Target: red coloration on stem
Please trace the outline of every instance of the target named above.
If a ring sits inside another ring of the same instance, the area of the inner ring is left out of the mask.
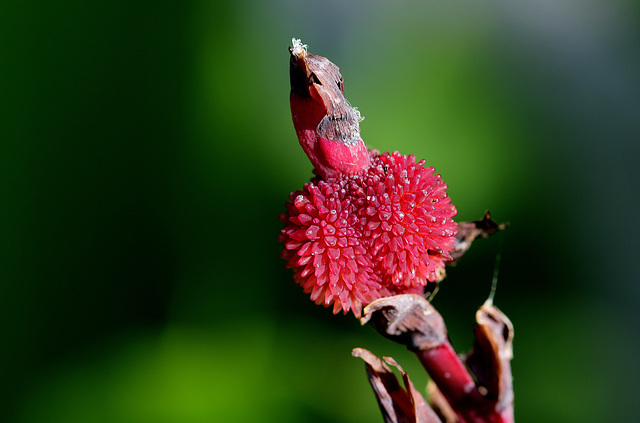
[[[508,416],[496,412],[494,403],[484,398],[479,391],[474,380],[448,340],[438,346],[426,350],[414,351],[432,379],[457,415],[462,423],[512,423],[513,419]]]
[[[475,400],[480,400],[479,394],[476,389],[475,382],[451,345],[448,340],[437,346],[426,350],[416,351],[418,357],[434,382],[439,387],[441,392],[447,399],[454,409],[465,408]]]

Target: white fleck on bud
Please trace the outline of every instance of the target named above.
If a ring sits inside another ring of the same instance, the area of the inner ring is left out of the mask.
[[[303,57],[307,55],[307,50],[308,46],[306,44],[302,44],[302,42],[300,39],[292,38],[292,47],[291,54],[295,56],[303,56]]]

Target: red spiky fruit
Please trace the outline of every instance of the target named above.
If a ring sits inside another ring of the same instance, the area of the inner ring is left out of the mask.
[[[279,217],[286,224],[278,239],[286,244],[282,256],[288,261],[286,265],[294,270],[294,279],[316,303],[333,307],[334,313],[351,311],[359,318],[363,306],[378,298],[391,295],[422,292],[425,285],[440,279],[454,243],[457,225],[453,220],[456,210],[446,193],[447,186],[424,161],[416,162],[415,156],[405,156],[397,152],[380,154],[376,151],[369,151],[360,137],[359,125],[360,115],[344,98],[342,79],[337,67],[326,58],[307,54],[306,49],[297,39],[291,50],[291,105],[293,120],[300,142],[319,175],[290,196],[286,213]]]

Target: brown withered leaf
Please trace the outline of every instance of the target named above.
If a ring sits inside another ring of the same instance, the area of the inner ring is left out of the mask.
[[[368,377],[386,423],[441,423],[441,421],[422,396],[415,388],[409,377],[393,358],[384,356],[384,361],[366,349],[356,347],[352,352],[352,356],[361,358],[365,361],[365,365]],[[404,388],[400,385],[395,375],[387,364],[394,366],[398,369],[402,376]]]
[[[470,247],[473,241],[477,238],[486,238],[491,235],[506,228],[509,223],[502,223],[498,224],[491,219],[491,215],[489,211],[486,211],[484,216],[481,220],[468,222],[459,222],[457,230],[456,239],[454,246],[454,250],[450,252],[452,260],[446,264],[455,264],[460,258]]]
[[[495,402],[497,411],[502,415],[510,416],[513,421],[513,405],[514,397],[510,362],[513,357],[512,341],[514,334],[513,325],[506,315],[493,305],[491,301],[487,301],[476,313],[476,320],[477,324],[474,328],[475,338],[472,351],[466,358],[466,364],[475,376],[479,386],[486,398]]]
[[[363,309],[363,316],[360,320],[362,324],[369,322],[382,335],[406,346],[411,350],[424,350],[435,347],[447,339],[447,332],[443,318],[433,306],[422,296],[415,294],[403,294],[395,296],[381,298],[372,302]]]

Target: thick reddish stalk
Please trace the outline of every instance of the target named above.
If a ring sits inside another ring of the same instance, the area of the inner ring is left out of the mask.
[[[447,339],[435,347],[423,350],[413,350],[433,381],[456,413],[462,423],[513,423],[513,418],[508,415],[504,415],[496,410],[496,403],[483,396],[479,391],[474,380]]]
[[[449,341],[445,342],[435,347],[426,350],[416,351],[416,354],[434,382],[435,383],[454,409],[468,408],[476,403],[481,402],[482,398],[475,386],[475,382],[454,350]]]

